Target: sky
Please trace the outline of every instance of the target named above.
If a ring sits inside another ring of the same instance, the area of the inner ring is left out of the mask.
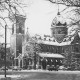
[[[25,27],[28,27],[29,29],[29,31],[31,35],[34,34],[38,34],[42,35],[46,34],[47,35],[51,35],[51,28],[50,30],[52,21],[53,20],[57,13],[58,9],[58,5],[50,3],[49,1],[45,0],[30,0],[31,1],[32,1],[30,5],[29,3],[29,5],[25,10],[27,17],[25,25]],[[27,2],[30,3],[28,2],[29,0],[28,0],[24,1],[27,3]]]
[[[52,21],[56,16],[58,11],[58,5],[57,4],[53,4],[47,0],[18,0],[24,4],[27,4],[27,7],[23,7],[23,11],[24,9],[23,13],[21,10],[22,14],[25,14],[26,16],[25,27],[25,31],[26,31],[28,26],[29,30],[30,35],[38,34],[41,35],[51,35],[51,28],[50,30]],[[11,30],[7,30],[7,43],[11,42],[10,41]],[[59,7],[60,11],[64,9],[66,7],[64,5],[60,5]],[[1,38],[0,41],[3,42],[4,42],[4,38]]]

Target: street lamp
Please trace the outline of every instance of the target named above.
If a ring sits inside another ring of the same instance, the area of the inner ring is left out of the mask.
[[[5,58],[4,59],[5,63],[4,61],[5,67],[5,79],[6,77],[6,41],[7,31],[7,27],[6,29],[7,25],[5,25]]]
[[[6,43],[7,31],[7,24],[5,20],[5,18],[1,17],[0,17],[5,23],[5,55],[4,59],[5,71],[4,69],[5,73],[5,79],[6,77]]]

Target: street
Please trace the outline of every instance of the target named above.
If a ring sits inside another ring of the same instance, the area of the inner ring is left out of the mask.
[[[7,77],[11,77],[12,79],[13,80],[80,80],[80,71],[49,71],[45,70],[47,71],[43,70],[24,70],[20,71],[7,71]],[[5,73],[2,71],[0,71],[0,77],[5,75],[1,75]]]

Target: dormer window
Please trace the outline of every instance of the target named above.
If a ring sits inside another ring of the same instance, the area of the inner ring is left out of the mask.
[[[59,26],[63,25],[60,23],[60,21],[55,25]]]
[[[65,23],[61,23],[60,21],[55,25],[58,26],[66,26],[67,25],[66,21]]]

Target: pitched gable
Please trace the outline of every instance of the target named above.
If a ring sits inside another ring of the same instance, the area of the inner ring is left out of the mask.
[[[70,43],[73,44],[80,44],[80,38],[78,32],[75,37],[74,36],[74,40]]]

